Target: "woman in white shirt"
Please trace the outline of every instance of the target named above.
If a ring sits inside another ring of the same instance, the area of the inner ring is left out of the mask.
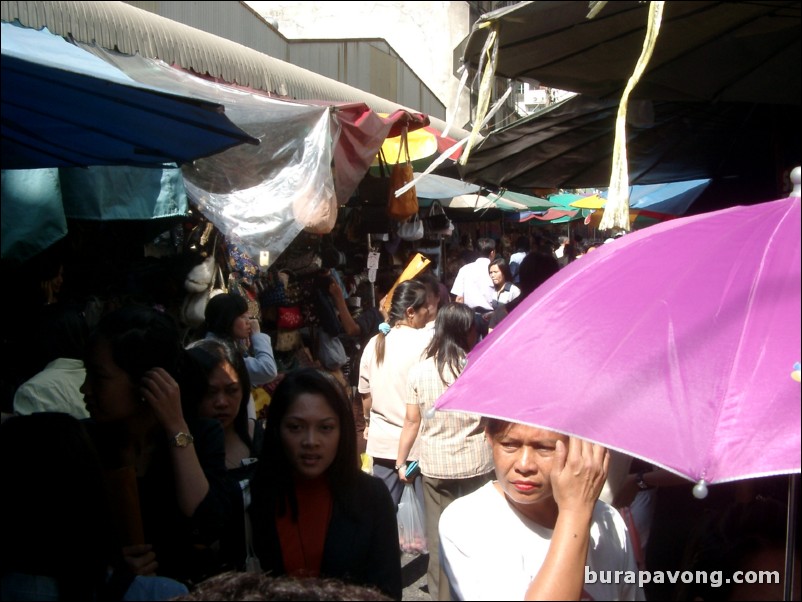
[[[380,325],[380,332],[367,342],[361,358],[358,390],[363,395],[363,408],[367,425],[365,432],[367,442],[366,453],[373,458],[374,475],[382,479],[388,488],[396,505],[400,500],[404,485],[400,480],[395,462],[406,411],[407,379],[410,368],[418,362],[431,337],[431,330],[423,328],[429,320],[429,308],[426,285],[414,280],[401,282],[394,290],[387,322]],[[416,446],[409,454],[410,461],[418,459]]]
[[[495,257],[489,264],[488,271],[493,284],[495,293],[491,303],[493,311],[482,316],[489,322],[489,329],[494,328],[507,313],[507,304],[516,299],[521,295],[521,291],[519,287],[514,284],[512,274],[509,266],[503,257]]]

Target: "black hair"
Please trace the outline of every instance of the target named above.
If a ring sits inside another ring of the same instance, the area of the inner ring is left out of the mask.
[[[506,259],[500,256],[498,256],[489,262],[488,269],[493,266],[497,266],[505,278],[505,282],[513,283],[513,277],[508,263]]]
[[[474,310],[462,303],[449,303],[440,309],[435,322],[434,333],[431,341],[425,350],[424,357],[433,357],[441,380],[446,384],[450,383],[445,377],[445,370],[448,369],[455,378],[460,374],[464,366],[465,357],[470,348],[469,337],[472,329],[476,329]]]
[[[346,512],[353,507],[353,496],[357,494],[357,480],[360,471],[356,443],[356,430],[352,406],[341,387],[329,374],[314,368],[303,368],[287,372],[277,387],[271,399],[265,429],[264,443],[252,484],[253,503],[250,508],[255,521],[272,521],[276,515],[283,515],[289,510],[293,519],[298,520],[298,504],[295,492],[295,477],[281,439],[281,424],[292,403],[303,393],[320,394],[338,417],[340,432],[337,454],[326,472],[334,500]]]
[[[535,251],[526,255],[520,264],[518,273],[519,279],[519,286],[522,294],[518,297],[522,299],[559,271],[560,266],[556,258],[550,253],[539,252]]]
[[[171,316],[147,306],[139,305],[126,305],[103,316],[91,336],[87,349],[91,349],[101,339],[109,343],[113,362],[127,373],[132,383],[137,384],[146,372],[158,366],[167,371],[178,382],[181,392],[181,402],[185,417],[192,418],[197,415],[197,405],[201,397],[204,381],[197,364],[182,345],[177,323]]]
[[[478,239],[476,244],[477,250],[479,257],[490,257],[491,252],[496,251],[496,242],[491,238],[484,237]]]
[[[204,315],[205,319],[205,330],[220,338],[233,339],[233,325],[235,320],[240,316],[247,312],[249,308],[246,300],[241,296],[230,293],[221,293],[211,298],[208,302],[206,306]]]
[[[721,512],[707,516],[701,527],[689,541],[685,550],[682,568],[693,572],[704,571],[708,576],[719,570],[724,577],[721,584],[712,584],[707,581],[682,585],[676,590],[675,600],[702,599],[706,601],[728,600],[733,586],[728,576],[739,570],[745,571],[752,567],[745,566],[760,552],[767,549],[783,550],[786,544],[787,530],[786,520],[787,516],[785,504],[771,498],[760,497],[748,502],[734,502]],[[798,552],[799,540],[796,536],[794,543]]]
[[[42,412],[24,416],[14,416],[0,424],[0,460],[5,481],[3,507],[5,517],[1,547],[2,571],[48,576],[56,580],[61,600],[97,600],[106,580],[106,572],[116,553],[110,529],[111,517],[104,489],[100,459],[81,422],[68,414],[52,412]]]
[[[46,363],[58,358],[83,359],[89,335],[89,329],[87,321],[82,311],[77,307],[67,304],[58,303],[43,307],[41,313],[43,318],[40,339],[42,345],[43,357]]]
[[[242,354],[226,341],[218,339],[202,339],[189,345],[186,352],[195,359],[206,378],[207,388],[210,375],[221,363],[226,362],[234,368],[242,391],[238,413],[233,422],[234,430],[240,438],[253,453],[253,441],[249,431],[248,407],[251,391],[250,378]]]
[[[422,282],[415,280],[407,280],[398,284],[393,293],[389,313],[388,324],[392,327],[398,322],[406,318],[406,310],[410,308],[416,311],[427,304],[427,291],[426,287]],[[375,359],[378,365],[382,364],[384,360],[385,342],[385,335],[381,332],[377,335]]]
[[[178,602],[185,602],[207,600],[230,601],[252,600],[301,601],[315,600],[320,601],[380,601],[393,600],[373,586],[350,583],[339,578],[323,577],[296,577],[284,575],[274,576],[263,573],[249,573],[229,571],[208,578],[193,588],[192,592],[171,599]]]

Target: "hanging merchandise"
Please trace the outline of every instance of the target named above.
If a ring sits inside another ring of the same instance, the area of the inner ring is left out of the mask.
[[[419,209],[416,190],[412,187],[396,197],[396,191],[412,181],[414,177],[413,168],[410,160],[407,135],[409,130],[405,127],[402,132],[398,163],[394,165],[390,175],[390,182],[387,212],[390,217],[400,222],[407,220],[417,213]],[[405,161],[401,162],[401,153],[405,156]]]
[[[231,272],[229,275],[229,288],[231,292],[245,299],[248,305],[248,315],[253,319],[261,319],[261,309],[260,304],[253,286],[246,283],[239,273]]]
[[[180,312],[181,321],[188,326],[197,327],[201,325],[205,319],[205,308],[211,298],[219,294],[228,292],[221,268],[216,265],[214,281],[210,281],[207,289],[199,292],[193,292],[185,296]],[[214,263],[214,256],[210,256],[210,258]]]
[[[236,236],[230,235],[226,237],[226,248],[230,272],[237,272],[243,280],[249,285],[253,283],[259,272],[260,268],[256,261],[244,250],[244,246]]]
[[[274,345],[275,350],[283,353],[293,351],[302,347],[303,347],[303,339],[300,330],[296,329],[288,330],[279,329],[276,334],[276,337]]]
[[[262,290],[259,296],[259,300],[262,306],[268,307],[285,305],[289,304],[287,298],[286,290],[283,281],[276,270],[271,268],[261,277]]]
[[[422,239],[424,235],[424,224],[417,212],[413,216],[406,221],[400,224],[397,232],[400,239],[408,241],[416,241]]]
[[[358,196],[364,204],[382,206],[386,203],[389,197],[390,181],[390,171],[387,165],[383,150],[380,150],[377,156],[379,167],[379,176],[374,176],[368,171],[363,178],[358,187]]]
[[[436,235],[450,236],[454,230],[453,224],[446,214],[439,200],[434,200],[431,205],[428,213],[424,220],[425,227],[429,234]]]
[[[409,262],[401,274],[387,293],[384,307],[384,311],[389,312],[393,293],[396,287],[402,282],[413,278],[425,269],[432,261],[421,254],[421,253],[417,253]]]
[[[300,307],[296,306],[291,306],[289,307],[278,307],[277,317],[277,328],[282,329],[291,330],[300,328],[303,324],[303,319]]]
[[[286,269],[281,269],[278,273],[278,278],[282,283],[284,291],[285,302],[277,305],[299,305],[303,300],[303,293],[297,276],[292,270]]]

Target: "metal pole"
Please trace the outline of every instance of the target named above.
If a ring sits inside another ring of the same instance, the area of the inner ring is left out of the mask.
[[[788,476],[788,496],[787,521],[784,585],[783,600],[788,601],[793,599],[796,545],[798,513],[798,506],[797,489],[799,484],[800,474],[794,474]]]
[[[371,282],[370,291],[371,307],[376,307],[375,286],[375,282]],[[367,235],[367,243],[368,253],[372,252],[372,246],[371,235],[369,232]]]

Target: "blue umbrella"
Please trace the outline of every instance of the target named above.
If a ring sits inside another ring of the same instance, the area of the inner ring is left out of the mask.
[[[2,169],[103,165],[159,166],[165,163],[183,163],[214,154],[244,142],[258,143],[255,139],[234,125],[226,116],[222,105],[173,93],[159,88],[138,83],[101,59],[47,31],[28,29],[2,22]]]

